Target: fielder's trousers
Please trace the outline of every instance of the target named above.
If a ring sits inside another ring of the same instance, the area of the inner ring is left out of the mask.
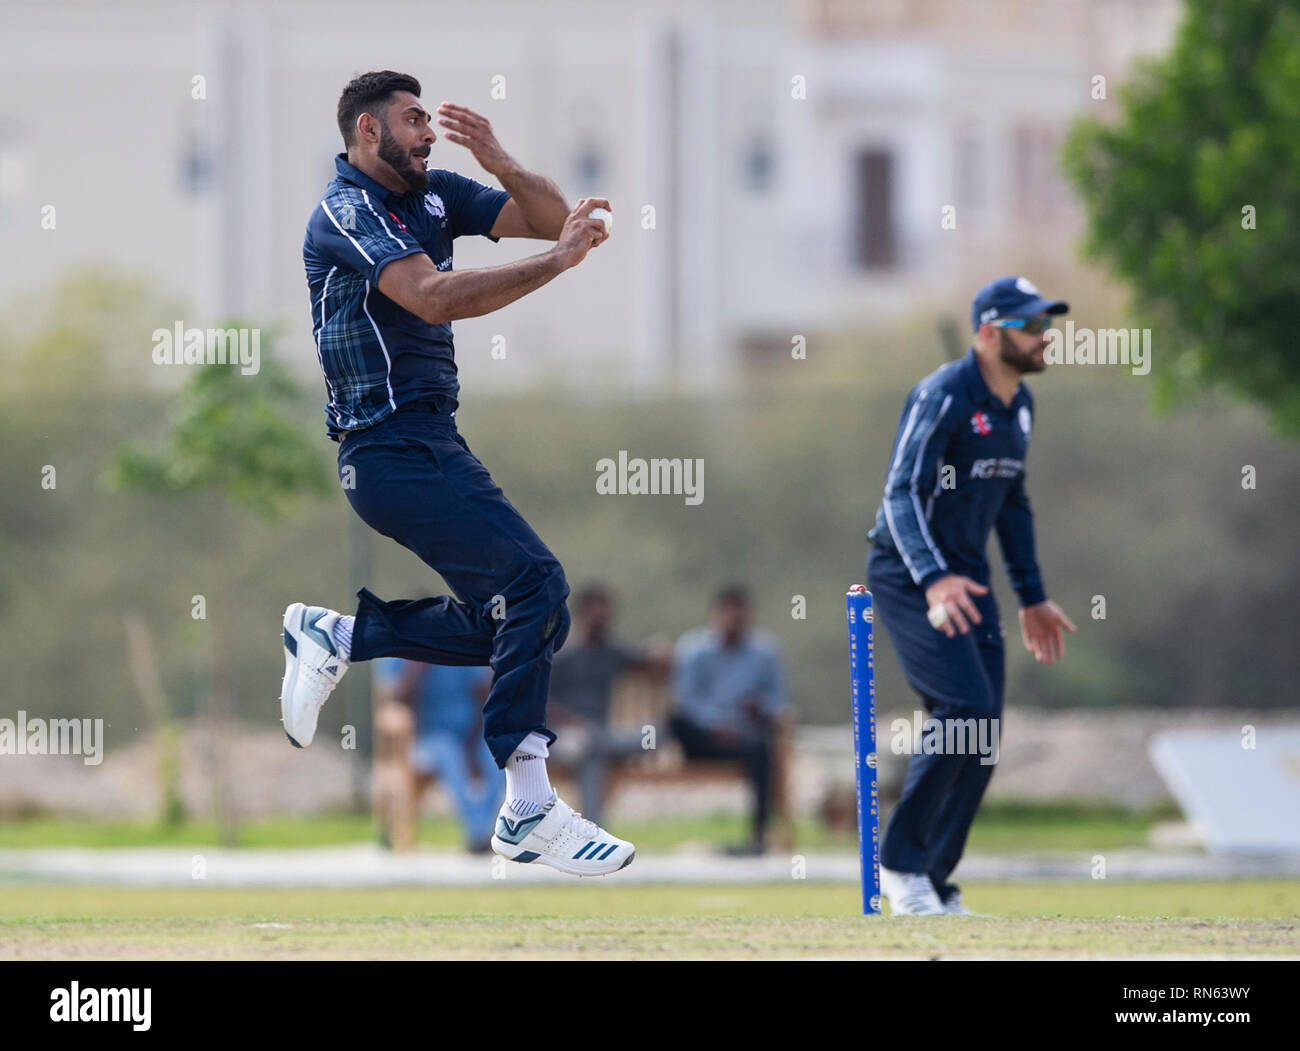
[[[998,733],[987,738],[1000,737],[1004,687],[1004,645],[997,603],[991,590],[984,596],[971,596],[984,619],[967,634],[949,638],[928,623],[926,598],[897,553],[875,544],[867,558],[867,578],[877,621],[884,625],[905,676],[932,717],[939,720],[998,719]],[[902,794],[889,819],[881,844],[881,865],[894,871],[928,873],[941,898],[956,888],[947,881],[962,856],[967,835],[995,766],[979,754],[940,751],[933,754],[917,753],[910,758]]]
[[[495,674],[483,713],[485,741],[500,768],[530,731],[556,740],[544,724],[552,656],[564,644],[569,628],[568,583],[557,559],[507,499],[457,431],[453,415],[405,408],[368,429],[344,437],[337,462],[352,509],[372,528],[409,549],[442,576],[455,595],[384,602],[364,588],[359,593],[351,656],[354,661],[389,656],[453,666],[491,666]]]

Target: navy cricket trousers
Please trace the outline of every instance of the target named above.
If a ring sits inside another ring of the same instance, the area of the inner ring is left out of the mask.
[[[908,683],[917,691],[930,715],[937,720],[998,720],[999,739],[1005,679],[1004,642],[996,600],[991,590],[984,596],[972,596],[983,621],[951,639],[929,625],[925,596],[896,552],[874,545],[867,558],[867,578],[877,620],[885,626]],[[899,871],[928,874],[941,898],[956,888],[947,881],[960,860],[970,827],[996,765],[971,750],[937,748],[931,755],[921,749],[911,756],[900,800],[892,812],[881,845],[881,866]],[[992,724],[984,724],[985,739],[991,742]]]
[[[339,451],[340,474],[353,509],[371,528],[408,548],[442,576],[455,595],[384,602],[365,589],[360,590],[351,654],[353,661],[392,656],[442,665],[492,667],[495,676],[483,710],[484,738],[498,766],[503,767],[522,739],[535,730],[552,743],[556,736],[544,726],[552,656],[563,644],[569,631],[568,583],[557,559],[508,500],[458,432],[453,416],[415,409],[399,411],[372,427],[345,436]]]

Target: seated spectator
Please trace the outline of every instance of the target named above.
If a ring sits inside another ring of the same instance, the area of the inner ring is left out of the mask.
[[[644,652],[634,651],[609,637],[613,614],[613,598],[603,585],[589,585],[578,592],[571,604],[574,619],[570,637],[553,661],[547,724],[557,733],[557,741],[550,748],[551,756],[577,773],[584,817],[600,823],[610,761],[641,753],[642,744],[640,727],[618,732],[609,726],[610,707],[615,681],[625,672],[648,671],[666,674],[670,659],[667,640],[651,641]]]
[[[418,799],[436,776],[449,793],[471,853],[488,853],[497,813],[504,797],[504,774],[496,765],[483,738],[481,711],[493,677],[490,668],[441,666],[396,659],[382,659],[375,670],[376,675],[400,676],[399,697],[414,707],[416,723],[411,762],[417,776],[416,795]]]
[[[750,605],[747,591],[738,585],[721,589],[713,602],[710,626],[686,632],[677,643],[673,679],[676,707],[670,724],[688,759],[736,759],[745,763],[753,790],[752,833],[750,842],[728,849],[733,854],[753,855],[765,852],[773,767],[773,741],[778,721],[788,717],[784,664],[774,637],[750,627]]]

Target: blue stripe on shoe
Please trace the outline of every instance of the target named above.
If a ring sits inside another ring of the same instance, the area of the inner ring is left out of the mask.
[[[596,859],[602,861],[616,850],[619,844],[615,843],[608,848],[600,857]]]
[[[516,845],[521,842],[544,817],[544,813],[521,819],[513,824],[503,815],[499,815],[497,835],[502,840]]]
[[[322,609],[313,616],[309,618],[304,614],[301,632],[312,637],[330,654],[337,656],[337,650],[330,634],[317,626],[320,620],[328,615],[328,610]]]
[[[512,860],[521,863],[529,863],[535,860],[540,856],[539,853],[531,851],[523,851]]]
[[[595,841],[588,841],[578,852],[573,855],[573,859],[580,859],[587,850],[592,847]]]
[[[297,650],[296,641],[286,627],[283,631],[284,644],[289,653],[296,658],[297,654]]]

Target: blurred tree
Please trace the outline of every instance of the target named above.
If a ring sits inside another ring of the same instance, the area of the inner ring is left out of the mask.
[[[169,435],[158,448],[134,442],[122,447],[104,479],[112,490],[199,495],[209,502],[210,541],[214,567],[207,610],[212,639],[208,705],[213,737],[220,742],[213,749],[213,794],[223,843],[234,844],[236,831],[230,788],[229,736],[232,728],[230,628],[235,612],[227,555],[231,535],[230,511],[239,506],[271,518],[279,517],[294,498],[302,494],[323,495],[330,490],[330,473],[296,417],[297,386],[270,354],[269,341],[264,338],[259,372],[244,376],[238,367],[226,365],[194,366],[192,377],[173,399]],[[233,320],[220,328],[247,327]]]
[[[299,493],[319,495],[330,491],[330,476],[319,454],[318,444],[310,441],[296,416],[298,391],[290,375],[269,355],[269,347],[263,346],[260,368],[256,375],[244,376],[236,366],[195,366],[192,377],[174,398],[169,443],[159,450],[137,442],[122,448],[106,479],[112,488],[177,494],[216,491],[233,505],[249,508],[275,519]],[[240,327],[238,320],[218,327]]]
[[[1184,19],[1170,54],[1144,66],[1123,93],[1117,122],[1086,118],[1073,127],[1063,153],[1065,170],[1084,201],[1089,219],[1085,250],[1092,258],[1106,261],[1131,289],[1136,308],[1159,337],[1155,371],[1157,399],[1163,406],[1197,388],[1222,387],[1262,406],[1279,434],[1300,436],[1300,342],[1294,329],[1294,308],[1300,297],[1300,116],[1300,5],[1294,0],[1187,0]]]
[[[181,784],[181,756],[182,734],[174,709],[162,685],[157,662],[154,656],[152,635],[144,618],[134,611],[123,614],[133,675],[155,737],[157,769],[162,799],[160,822],[164,830],[172,830],[182,825],[187,819]]]
[[[15,294],[2,311],[4,330],[0,345],[0,360],[6,371],[6,390],[32,397],[94,396],[174,386],[174,378],[151,362],[149,332],[163,319],[184,317],[183,308],[175,298],[157,289],[148,279],[99,264],[68,268],[47,285]]]

